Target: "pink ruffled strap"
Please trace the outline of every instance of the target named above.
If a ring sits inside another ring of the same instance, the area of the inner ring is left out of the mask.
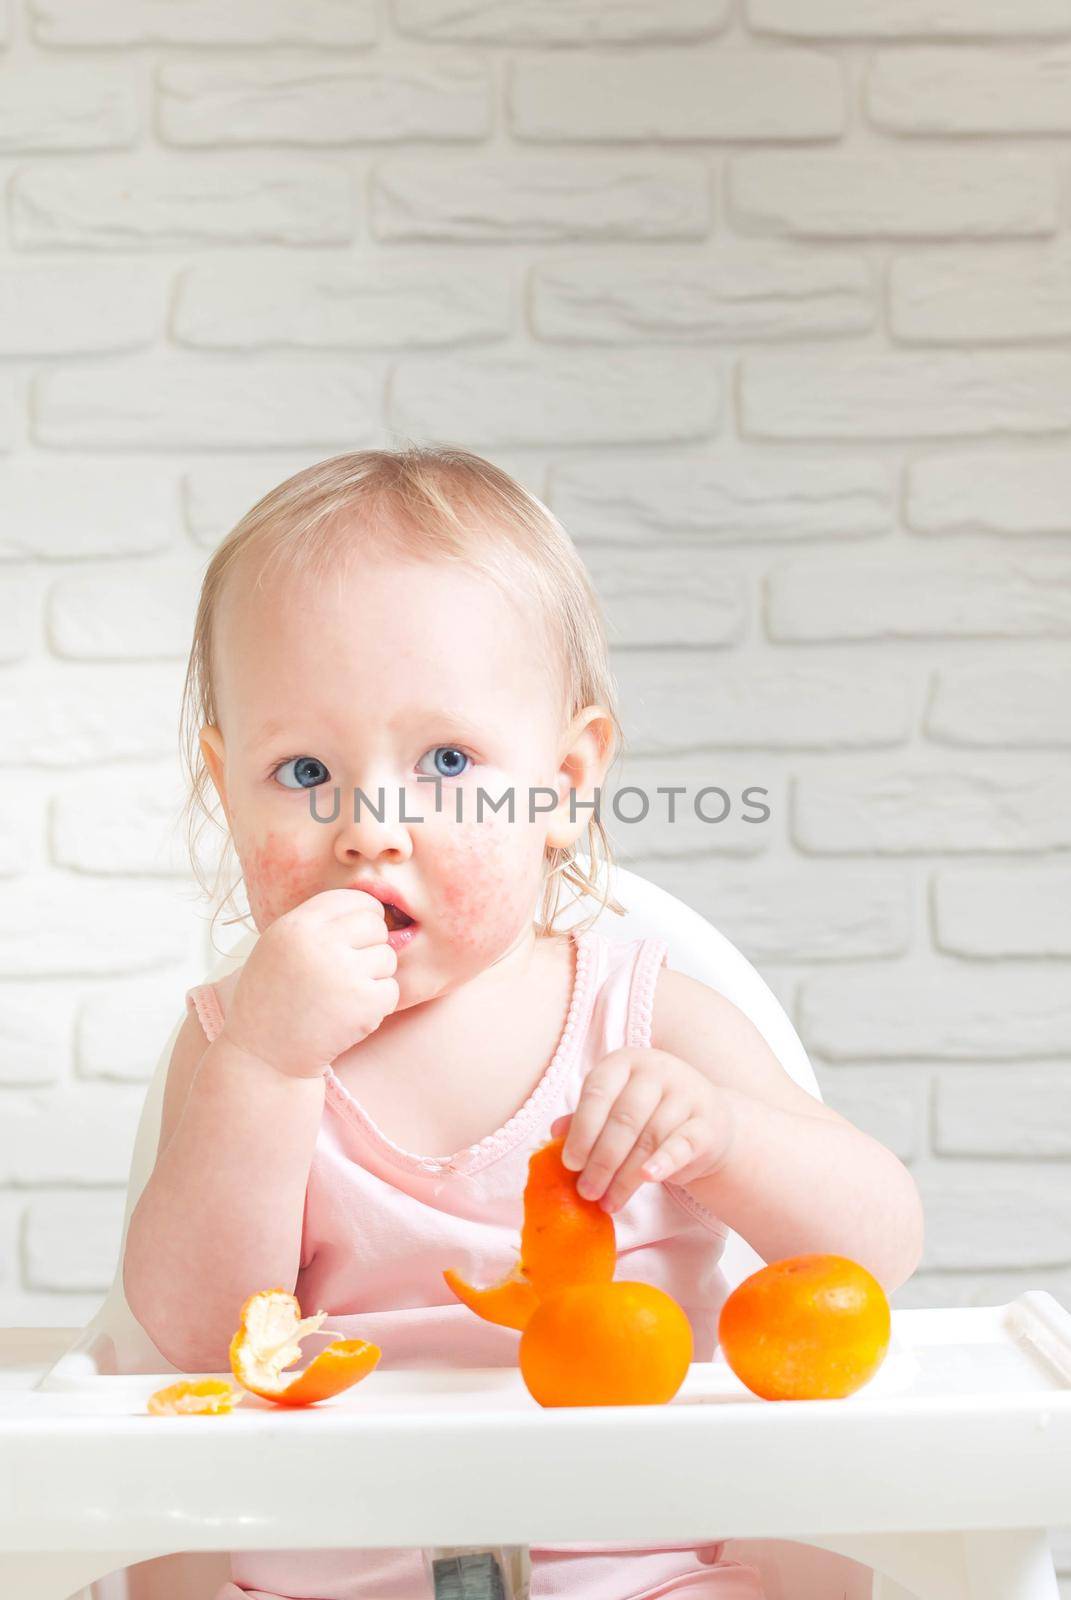
[[[187,1008],[196,1014],[209,1041],[214,1041],[222,1030],[224,1019],[221,1006],[213,985],[207,984],[193,987],[185,994]]]
[[[625,1044],[630,1047],[649,1048],[651,1043],[654,995],[659,971],[668,954],[668,944],[662,938],[650,937],[642,940],[634,965],[630,989]]]

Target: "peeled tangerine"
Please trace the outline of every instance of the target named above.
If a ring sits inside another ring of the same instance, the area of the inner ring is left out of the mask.
[[[367,1341],[339,1339],[321,1351],[301,1373],[287,1377],[284,1372],[301,1354],[300,1341],[320,1328],[328,1313],[323,1311],[302,1319],[297,1298],[279,1288],[255,1293],[243,1304],[239,1327],[230,1344],[230,1362],[233,1373],[244,1388],[281,1406],[302,1407],[335,1395],[361,1380],[377,1366],[382,1350]]]
[[[891,1334],[891,1310],[882,1286],[864,1267],[849,1258],[828,1254],[807,1254],[770,1263],[741,1282],[725,1301],[719,1317],[718,1337],[728,1365],[748,1389],[766,1400],[843,1398],[872,1379],[885,1358]]]
[[[506,1278],[485,1289],[474,1288],[448,1269],[443,1278],[465,1304],[483,1319],[521,1330],[518,1363],[528,1391],[543,1406],[653,1404],[669,1402],[684,1380],[694,1352],[691,1325],[681,1306],[662,1290],[641,1282],[612,1282],[617,1262],[614,1218],[595,1201],[582,1198],[577,1191],[578,1173],[565,1168],[561,1158],[565,1140],[559,1136],[532,1154],[525,1191],[520,1257]]]

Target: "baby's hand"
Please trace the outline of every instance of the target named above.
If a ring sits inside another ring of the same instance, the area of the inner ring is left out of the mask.
[[[682,1059],[662,1050],[624,1047],[608,1054],[585,1076],[577,1111],[552,1123],[552,1137],[569,1129],[562,1152],[563,1165],[581,1173],[577,1190],[583,1198],[600,1199],[609,1213],[619,1209],[643,1181],[660,1181],[672,1175],[677,1183],[691,1181],[715,1171],[724,1161],[734,1135],[730,1099],[723,1090]]]
[[[262,933],[238,979],[223,1032],[228,1041],[291,1077],[316,1077],[344,1051],[373,1032],[398,1005],[397,955],[389,943],[383,904],[362,890],[323,890],[281,916]]]

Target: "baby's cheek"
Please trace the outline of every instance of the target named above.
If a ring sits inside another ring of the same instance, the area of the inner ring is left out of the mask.
[[[257,927],[261,932],[279,917],[319,891],[320,875],[314,858],[302,852],[291,840],[270,832],[264,838],[245,847],[236,842],[251,912]]]
[[[436,846],[442,931],[453,947],[469,956],[492,959],[513,939],[531,913],[538,884],[538,854],[533,858],[533,835],[527,827],[489,816],[481,823],[446,824]]]

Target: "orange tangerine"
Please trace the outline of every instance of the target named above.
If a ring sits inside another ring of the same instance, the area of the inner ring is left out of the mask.
[[[687,1374],[694,1348],[691,1324],[678,1302],[655,1285],[627,1281],[574,1284],[554,1291],[541,1300],[524,1329],[519,1346],[519,1367],[529,1392],[542,1406],[637,1405],[666,1403],[675,1395]]]
[[[891,1333],[891,1309],[882,1286],[863,1265],[843,1256],[816,1253],[787,1258],[766,1265],[739,1284],[722,1304],[717,1335],[727,1362],[738,1378],[754,1393],[768,1400],[843,1398],[870,1381],[886,1356]]]

